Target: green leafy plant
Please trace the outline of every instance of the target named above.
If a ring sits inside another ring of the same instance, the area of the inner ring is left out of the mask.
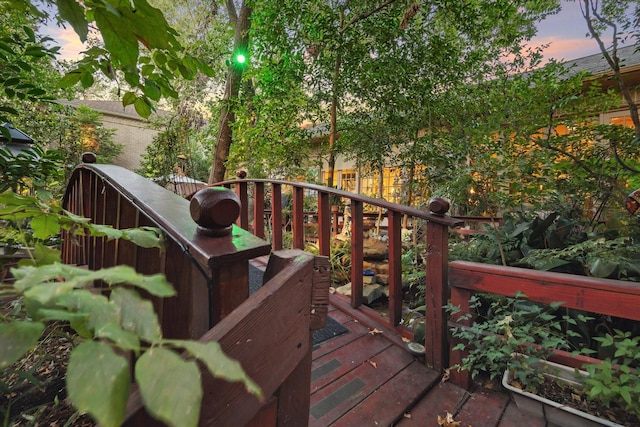
[[[599,363],[584,364],[583,368],[590,374],[585,380],[589,398],[599,401],[608,408],[614,405],[634,414],[640,419],[640,374],[639,370],[640,352],[640,336],[633,337],[631,333],[619,330],[615,330],[613,334],[608,333],[603,337],[593,338],[601,343],[599,347],[609,349],[611,354]],[[582,354],[590,355],[595,352],[586,348],[581,350]]]
[[[475,294],[470,300],[470,306],[477,316],[470,327],[457,326],[451,329],[452,336],[460,341],[452,350],[466,351],[461,364],[452,367],[459,370],[468,370],[474,379],[480,374],[486,374],[492,379],[499,377],[508,369],[515,371],[517,380],[527,389],[533,389],[542,382],[542,373],[531,370],[537,361],[546,359],[554,349],[568,349],[567,336],[571,336],[574,332],[566,328],[566,324],[575,324],[576,320],[567,316],[558,317],[555,312],[563,303],[553,303],[548,306],[531,303],[522,299],[523,294],[519,293],[515,298],[497,298],[491,301]],[[459,307],[449,304],[444,308],[452,315],[459,313]],[[462,315],[460,320],[470,320],[472,314]]]
[[[527,256],[522,259],[522,263],[529,265],[537,270],[563,272],[603,278],[607,278],[636,281],[640,281],[640,248],[636,238],[627,236],[609,240],[602,237],[592,239],[561,249],[548,249],[532,250]]]
[[[66,376],[66,386],[69,399],[77,410],[88,413],[103,426],[119,426],[123,421],[131,383],[130,372],[134,372],[147,411],[154,417],[172,426],[197,426],[202,393],[198,360],[216,377],[244,383],[248,391],[260,397],[261,393],[257,385],[246,375],[238,362],[228,358],[216,342],[207,343],[163,338],[158,318],[150,301],[142,296],[140,292],[156,297],[172,297],[176,292],[162,275],[141,275],[129,266],[118,266],[91,271],[84,268],[60,263],[59,249],[40,251],[37,246],[30,258],[11,271],[16,281],[0,286],[0,297],[14,301],[12,312],[0,317],[0,370],[8,369],[19,370],[20,364],[13,365],[36,345],[47,327],[70,328],[75,345],[70,355]],[[104,236],[109,239],[122,238],[144,247],[162,247],[162,234],[155,228],[117,230],[110,227],[91,224],[88,219],[74,215],[53,204],[48,204],[34,198],[7,193],[0,195],[0,220],[29,219],[34,235],[44,240],[65,229],[76,235]],[[93,285],[97,282],[107,285],[99,289]]]

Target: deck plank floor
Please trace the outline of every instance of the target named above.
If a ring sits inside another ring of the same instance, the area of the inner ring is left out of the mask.
[[[545,427],[544,420],[519,411],[505,392],[482,389],[475,390],[471,393],[450,383],[440,381],[440,375],[396,344],[402,340],[397,336],[389,336],[392,330],[366,325],[355,319],[363,319],[354,311],[333,299],[328,315],[346,327],[349,332],[321,343],[314,348],[312,366],[310,427],[341,426],[392,426],[411,427],[438,426],[438,415],[443,417],[448,413],[452,414],[461,427]]]

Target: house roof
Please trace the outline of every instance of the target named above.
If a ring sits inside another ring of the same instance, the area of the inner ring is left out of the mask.
[[[22,152],[29,149],[35,141],[31,137],[20,130],[14,127],[8,123],[3,123],[2,126],[8,129],[11,137],[10,141],[6,138],[5,138],[4,134],[0,133],[0,148],[8,149],[13,155],[17,155]]]
[[[595,75],[612,71],[608,63],[605,59],[602,53],[596,54],[563,62],[564,66],[570,69],[569,75],[574,75],[583,70]],[[627,46],[618,49],[618,56],[620,59],[622,69],[636,65],[640,65],[640,49],[637,50],[636,46]]]
[[[57,102],[63,105],[69,105],[67,106],[77,107],[81,105],[85,105],[92,109],[105,114],[113,115],[140,121],[145,121],[147,120],[138,115],[133,105],[123,106],[121,101],[83,100],[58,100]],[[172,114],[170,112],[163,110],[157,110],[152,115],[164,116]]]

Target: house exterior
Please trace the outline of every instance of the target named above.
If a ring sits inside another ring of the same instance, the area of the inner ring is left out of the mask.
[[[70,101],[62,100],[60,104],[76,107],[84,105],[102,114],[102,122],[105,128],[115,129],[114,142],[124,145],[122,153],[115,158],[113,164],[132,170],[138,169],[148,146],[153,140],[159,131],[153,127],[151,121],[143,118],[138,115],[133,105],[123,106],[121,101],[75,100]],[[165,111],[159,111],[154,115],[161,116],[170,114]]]
[[[336,160],[333,181],[337,188],[358,193],[377,197],[381,194],[387,201],[401,202],[402,186],[404,171],[397,167],[387,167],[380,173],[374,176],[361,173],[356,167],[354,162],[338,157]],[[591,75],[585,82],[586,86],[590,81],[599,80],[604,90],[617,87],[613,77],[613,73],[602,54],[598,53],[593,55],[564,62],[566,67],[570,68],[569,75],[574,75],[583,71],[588,71]],[[618,50],[618,54],[621,60],[622,77],[631,91],[634,102],[640,103],[640,77],[640,51],[636,51],[636,46],[627,46]],[[615,124],[633,127],[628,107],[621,95],[619,108],[600,113],[597,119],[600,124]],[[328,181],[327,163],[325,159],[320,175],[326,185]]]

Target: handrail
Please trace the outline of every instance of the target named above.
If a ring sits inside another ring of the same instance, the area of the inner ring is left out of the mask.
[[[63,239],[63,262],[84,265],[91,269],[130,264],[143,274],[164,273],[177,290],[178,295],[172,298],[154,301],[165,335],[172,338],[198,338],[248,297],[248,259],[270,254],[270,247],[268,243],[235,226],[231,228],[229,234],[213,238],[199,232],[199,225],[190,217],[190,202],[130,171],[113,165],[81,164],[73,173],[63,199],[63,207],[76,214],[90,218],[93,223],[110,225],[116,228],[130,228],[144,226],[160,227],[166,238],[166,247],[164,251],[140,248],[127,241],[108,241],[104,238],[83,237],[75,244],[73,239]]]
[[[350,234],[351,248],[351,306],[358,309],[363,303],[363,230],[363,205],[370,205],[385,210],[384,219],[387,223],[389,272],[389,302],[387,323],[401,333],[406,334],[406,330],[398,326],[402,317],[402,229],[408,218],[415,222],[423,219],[426,224],[425,240],[426,244],[426,305],[425,322],[427,326],[425,335],[426,363],[438,369],[446,369],[448,354],[446,316],[443,307],[448,302],[448,236],[449,228],[461,225],[464,221],[446,216],[450,204],[444,199],[436,198],[429,201],[429,211],[422,210],[315,184],[263,179],[240,179],[221,182],[212,185],[233,188],[241,201],[241,212],[237,224],[260,237],[264,237],[265,215],[265,186],[271,193],[271,212],[282,212],[282,188],[290,187],[293,198],[292,215],[293,248],[304,249],[304,192],[317,192],[318,241],[319,255],[331,256],[332,221],[337,223],[337,215],[331,213],[330,198],[349,199],[351,222]],[[271,215],[272,243],[274,250],[282,249],[282,219],[280,215]],[[249,212],[249,185],[253,186],[253,211]],[[253,231],[250,226],[250,218],[253,222]]]
[[[308,332],[314,328],[313,313],[308,309],[319,284],[316,275],[317,262],[311,255],[298,251],[285,254],[281,261],[288,257],[286,265],[246,301],[201,338],[200,342],[218,342],[225,353],[242,364],[246,372],[258,385],[266,398],[277,393],[282,398],[278,405],[278,411],[283,414],[291,425],[306,425],[309,417],[309,394],[299,392],[310,388],[310,369],[312,342]],[[248,392],[241,383],[228,383],[220,379],[215,379],[205,370],[201,368],[203,393],[199,425],[246,425],[265,405]],[[124,425],[128,427],[150,425],[154,420],[145,412],[139,390],[135,389],[130,396],[127,408],[127,419]],[[308,369],[305,375],[296,376],[296,369]],[[318,287],[327,297],[328,291],[327,286]],[[273,336],[280,337],[280,341],[274,346]]]
[[[460,318],[471,311],[469,301],[473,293],[480,292],[512,297],[521,292],[523,298],[537,303],[548,304],[561,301],[563,307],[639,321],[640,317],[640,283],[635,282],[606,279],[504,266],[493,265],[464,261],[452,261],[450,265],[451,304],[460,307],[460,312],[451,318],[451,325],[469,326],[469,321],[460,320]],[[470,387],[471,381],[468,372],[457,372],[451,371],[451,381],[466,388]],[[452,364],[460,363],[464,355],[459,351],[450,350],[450,360]]]

